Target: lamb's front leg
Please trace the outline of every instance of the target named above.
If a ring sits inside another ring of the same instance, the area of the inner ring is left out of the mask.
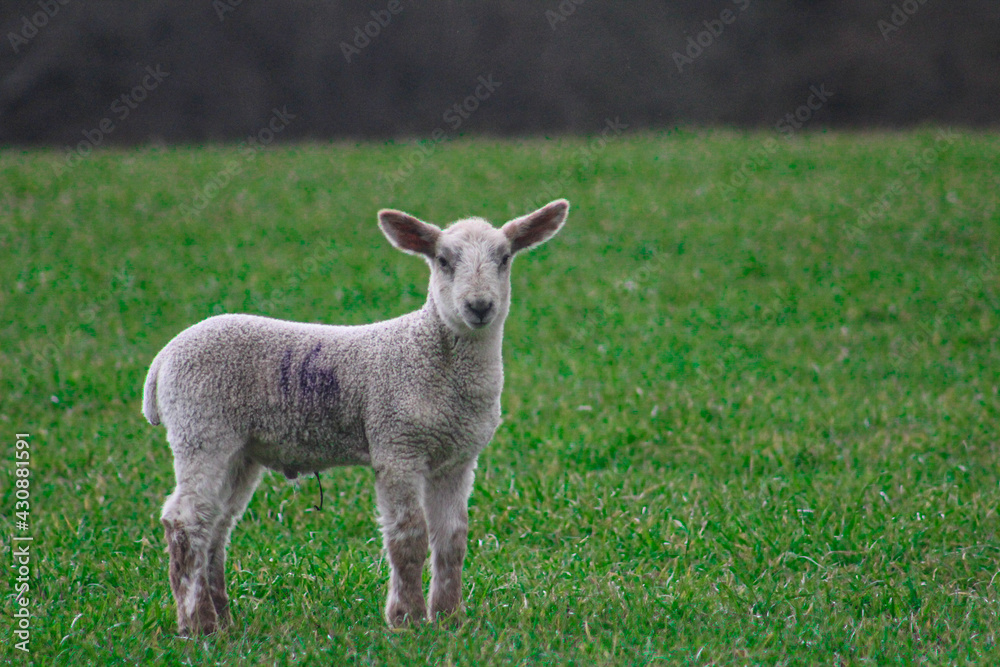
[[[386,609],[386,618],[390,626],[398,626],[408,622],[419,622],[425,619],[426,611],[422,588],[422,573],[427,553],[428,544],[427,527],[422,504],[423,486],[423,477],[416,473],[386,469],[376,469],[376,491],[385,548],[388,553],[391,570],[390,583]]]
[[[432,580],[429,601],[431,620],[454,614],[461,608],[462,596],[462,570],[467,548],[468,530],[468,500],[473,484],[475,463],[429,480],[426,488],[425,505],[429,527],[432,558]]]

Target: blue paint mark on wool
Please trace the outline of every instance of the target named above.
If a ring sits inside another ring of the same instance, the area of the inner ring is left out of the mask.
[[[303,398],[308,396],[317,402],[332,404],[338,397],[340,390],[339,382],[332,368],[324,368],[316,364],[322,349],[322,343],[317,343],[304,359],[299,374],[299,389]]]

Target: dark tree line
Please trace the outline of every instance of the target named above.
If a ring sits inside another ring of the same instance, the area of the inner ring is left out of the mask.
[[[280,139],[451,135],[465,133],[518,134],[599,132],[608,119],[619,118],[633,129],[683,124],[765,126],[789,133],[805,127],[903,126],[928,122],[977,126],[996,125],[1000,98],[1000,4],[993,0],[719,0],[634,0],[628,3],[588,0],[464,2],[456,0],[389,0],[328,2],[297,0],[4,0],[0,12],[0,144],[48,144],[225,141],[259,133],[278,112],[288,120]]]

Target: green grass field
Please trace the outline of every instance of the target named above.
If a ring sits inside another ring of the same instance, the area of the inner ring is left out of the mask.
[[[813,134],[786,141],[765,133],[688,132],[623,135],[602,147],[585,139],[503,141],[462,139],[438,146],[413,170],[414,143],[273,146],[251,159],[237,148],[154,148],[96,153],[67,168],[57,152],[7,150],[1,156],[0,422],[3,426],[2,543],[5,562],[12,563],[13,536],[31,536],[31,655],[14,649],[15,568],[3,568],[2,660],[43,665],[652,664],[996,664],[1000,659],[1000,427],[1000,136],[930,130],[899,134]],[[323,473],[327,507],[316,513],[317,483],[267,474],[232,540],[228,575],[237,626],[228,633],[197,641],[177,638],[159,510],[174,481],[164,429],[147,425],[140,412],[142,382],[153,355],[181,329],[215,313],[244,312],[326,323],[364,323],[399,315],[423,304],[428,270],[419,259],[394,251],[376,228],[376,210],[393,206],[438,223],[478,214],[500,223],[560,195],[574,204],[561,235],[514,263],[514,301],[506,327],[504,421],[482,458],[472,499],[464,623],[391,632],[381,618],[388,573],[376,525],[372,471],[348,467]],[[15,526],[15,434],[30,433],[30,528]]]

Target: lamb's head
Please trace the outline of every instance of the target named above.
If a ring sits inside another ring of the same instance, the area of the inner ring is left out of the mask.
[[[546,241],[559,231],[565,221],[569,207],[568,201],[561,199],[550,203],[534,212],[508,222],[499,229],[480,218],[469,218],[454,223],[444,230],[400,211],[386,210],[379,211],[379,223],[383,232],[396,247],[406,252],[422,255],[431,267],[430,292],[439,314],[448,327],[458,335],[472,335],[501,325],[508,312],[510,299],[510,268],[514,254]]]

